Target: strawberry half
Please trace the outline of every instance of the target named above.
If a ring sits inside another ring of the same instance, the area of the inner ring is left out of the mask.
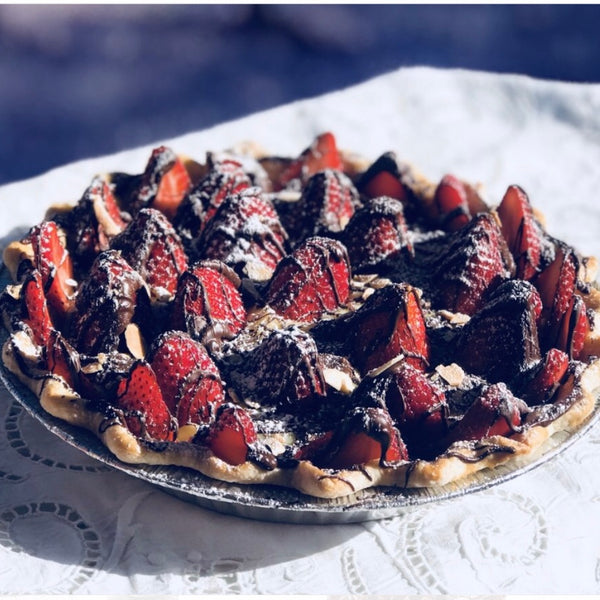
[[[44,294],[42,278],[38,270],[33,270],[27,276],[22,285],[20,296],[22,308],[21,313],[23,322],[28,325],[31,331],[33,341],[36,345],[45,346],[49,340],[53,327],[52,321],[48,309],[46,298]]]
[[[186,242],[190,242],[199,236],[201,232],[223,202],[227,196],[237,194],[251,186],[251,181],[238,162],[229,160],[215,163],[209,171],[193,189],[189,192],[180,205],[172,222],[180,235]]]
[[[202,344],[194,340],[187,334],[180,331],[168,331],[158,337],[154,343],[149,354],[149,362],[154,372],[164,400],[171,413],[175,415],[177,411],[177,404],[180,388],[190,373],[199,368],[218,376],[219,372]]]
[[[463,183],[453,175],[448,174],[443,177],[436,188],[434,196],[434,202],[435,218],[440,227],[448,231],[455,231],[462,228],[470,221],[471,217],[469,210],[467,191]]]
[[[514,265],[505,241],[495,220],[490,214],[482,213],[473,218],[468,224],[450,236],[447,251],[441,255],[441,259],[433,266],[431,279],[438,307],[470,315],[477,311],[484,303],[486,294],[505,280],[510,278]]]
[[[121,336],[132,321],[137,303],[138,293],[143,287],[144,283],[140,276],[122,257],[117,251],[109,250],[98,255],[92,266],[88,277],[82,282],[76,301],[75,317],[71,325],[71,336],[78,351],[91,355],[117,350],[121,342]]]
[[[563,317],[559,333],[555,343],[555,347],[566,352],[569,357],[577,360],[582,358],[586,338],[591,327],[585,304],[581,296],[574,294],[568,307]]]
[[[329,238],[313,237],[308,239],[291,254],[286,257],[277,265],[267,291],[267,302],[275,312],[288,319],[304,323],[314,323],[326,312],[331,312],[343,306],[348,300],[350,288],[350,270],[348,257],[345,247],[341,243]]]
[[[175,292],[179,276],[187,269],[188,261],[180,239],[173,227],[164,215],[157,210],[150,208],[140,210],[124,231],[113,240],[112,248],[120,251],[125,260],[141,275],[150,287],[153,296],[160,298],[171,297]]]
[[[278,189],[286,187],[292,180],[299,179],[305,183],[311,176],[318,172],[326,169],[343,170],[343,163],[339,153],[334,135],[330,131],[320,135],[313,141],[311,145],[304,150],[298,158],[290,163],[280,175],[277,184]]]
[[[327,468],[338,469],[347,469],[358,468],[368,463],[376,461],[382,466],[387,466],[408,460],[408,453],[398,431],[394,426],[392,419],[386,409],[371,407],[354,407],[341,425],[336,429],[322,452],[313,458],[314,463]]]
[[[172,417],[164,401],[154,372],[148,363],[139,359],[133,365],[127,376],[121,380],[117,388],[116,397],[117,407],[123,410],[126,424],[128,428],[135,436],[146,439],[168,441],[174,439],[174,429]]]
[[[293,214],[297,217],[292,230],[287,230],[297,240],[302,240],[310,236],[317,235],[327,236],[338,233],[344,229],[354,213],[355,207],[359,202],[359,195],[351,180],[343,172],[327,169],[314,174],[308,180],[302,191],[300,199],[295,205]]]
[[[401,256],[411,257],[415,254],[409,238],[402,204],[399,200],[389,197],[383,196],[367,200],[364,206],[356,212],[344,230],[341,238],[347,248],[350,261],[354,272],[367,272],[386,259],[400,259]]]
[[[238,194],[227,196],[203,231],[196,245],[196,250],[201,259],[220,260],[241,274],[256,280],[265,280],[270,278],[277,264],[287,252],[287,234],[283,228],[271,201],[264,196],[259,188],[249,188]]]
[[[509,249],[513,256],[516,266],[516,276],[523,279],[530,280],[539,272],[542,255],[542,239],[543,233],[541,227],[534,217],[533,211],[527,194],[519,186],[511,185],[507,190],[497,210],[498,216],[502,224],[501,229]]]
[[[170,219],[174,217],[180,204],[192,185],[190,177],[181,159],[169,148],[161,145],[153,150],[141,179],[141,183],[137,197],[134,201],[136,208],[151,207],[158,210]]]
[[[212,421],[219,406],[225,402],[224,387],[217,368],[207,355],[204,361],[181,382],[175,402],[177,406],[177,420],[180,427],[189,423],[206,424]]]
[[[60,323],[73,308],[76,285],[74,280],[72,260],[59,232],[57,224],[52,221],[44,221],[39,225],[34,227],[29,233],[34,255],[34,266],[40,272],[46,297],[51,313]]]
[[[540,360],[532,375],[521,391],[520,394],[527,402],[531,406],[550,402],[555,392],[560,386],[568,371],[569,365],[569,356],[564,352],[555,348],[551,348],[546,354],[542,360]]]
[[[391,284],[374,292],[360,309],[356,311],[349,321],[347,339],[347,345],[351,361],[361,372],[365,373],[401,355],[405,355],[405,361],[422,370],[429,364],[429,346],[421,302],[416,290],[407,284]]]
[[[507,281],[494,290],[486,304],[474,314],[461,330],[453,350],[453,359],[469,372],[483,376],[493,383],[501,381],[511,382],[538,362],[541,356],[537,325],[537,318],[539,302],[535,288],[526,281],[516,279]]]
[[[406,184],[405,180],[406,176],[405,171],[398,162],[396,155],[392,152],[386,152],[375,161],[360,178],[357,184],[358,189],[360,193],[368,198],[374,198],[384,196],[393,198],[405,203],[409,200],[411,193]]]
[[[518,431],[522,423],[522,418],[529,410],[526,404],[514,396],[503,382],[485,387],[480,395],[467,410],[463,416],[451,430],[447,439],[447,442],[480,440],[484,438],[497,435],[502,436],[509,436]]]
[[[255,444],[258,440],[254,424],[247,410],[233,404],[229,403],[221,406],[218,410],[216,418],[209,431],[206,443],[215,456],[232,465],[241,465],[249,459],[250,447]]]
[[[56,220],[65,228],[67,235],[67,245],[76,264],[77,268],[83,271],[88,269],[98,253],[108,249],[112,239],[126,227],[126,222],[119,208],[109,185],[103,178],[95,177],[73,210],[56,216]]]
[[[52,330],[46,343],[45,350],[45,357],[48,370],[54,375],[60,377],[73,389],[77,389],[80,367],[79,358],[77,353],[58,331]]]
[[[173,304],[173,327],[187,331],[194,339],[201,340],[206,343],[217,342],[235,337],[246,324],[246,312],[239,289],[241,282],[235,272],[220,261],[200,261],[180,276]]]

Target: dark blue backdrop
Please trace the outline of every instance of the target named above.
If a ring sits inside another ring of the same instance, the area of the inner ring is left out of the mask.
[[[194,130],[300,98],[312,96],[356,83],[402,66],[423,65],[521,73],[541,78],[591,82],[600,81],[600,5],[240,5],[36,6],[0,5],[0,183],[20,179],[76,159],[116,151]]]

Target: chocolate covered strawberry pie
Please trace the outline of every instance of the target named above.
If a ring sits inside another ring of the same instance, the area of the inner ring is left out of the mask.
[[[92,431],[123,462],[184,466],[217,480],[290,487],[314,497],[337,498],[374,486],[406,488],[442,486],[480,471],[531,457],[554,434],[579,428],[594,412],[600,372],[595,261],[548,233],[541,214],[523,189],[513,184],[494,202],[486,201],[476,186],[451,174],[431,183],[390,151],[371,162],[340,151],[332,133],[324,133],[295,157],[275,157],[252,151],[209,152],[204,162],[189,160],[164,145],[154,149],[142,174],[115,173],[96,177],[74,205],[49,210],[45,219],[3,252],[13,282],[0,295],[0,308],[7,336],[2,352],[4,366],[32,390],[47,413]]]

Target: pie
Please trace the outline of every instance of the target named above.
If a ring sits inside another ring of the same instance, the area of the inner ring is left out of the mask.
[[[285,486],[318,498],[339,498],[376,485],[403,488],[444,486],[484,469],[530,460],[551,436],[578,429],[594,414],[600,378],[596,261],[548,233],[543,216],[520,187],[512,184],[496,203],[486,201],[479,187],[449,174],[433,183],[390,151],[371,161],[339,149],[332,133],[324,133],[296,157],[273,157],[253,144],[207,154],[202,162],[182,156],[164,145],[154,149],[142,174],[114,173],[96,176],[76,204],[50,207],[44,220],[4,250],[3,258],[12,280],[0,296],[0,310],[7,333],[2,352],[3,365],[38,397],[43,409],[55,417],[93,432],[119,460],[129,463],[184,466],[220,481]]]

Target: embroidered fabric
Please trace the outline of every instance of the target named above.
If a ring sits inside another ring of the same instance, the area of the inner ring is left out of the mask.
[[[15,594],[312,594],[316,595],[409,594],[586,594],[598,591],[600,572],[596,525],[600,522],[599,426],[556,458],[512,481],[460,498],[401,510],[395,518],[344,525],[298,525],[253,521],[208,511],[169,495],[144,482],[107,467],[66,444],[33,419],[2,386],[0,402],[0,592]],[[600,213],[595,205],[600,159],[600,86],[571,85],[471,72],[405,69],[334,94],[280,108],[166,142],[177,151],[201,159],[205,150],[224,148],[240,140],[253,139],[275,153],[297,154],[319,131],[334,131],[341,147],[358,150],[370,158],[392,148],[434,180],[449,171],[471,181],[482,181],[489,199],[499,199],[509,183],[518,183],[529,192],[532,202],[545,213],[551,231],[588,254],[600,256]],[[75,164],[0,190],[1,206],[8,207],[0,227],[0,236],[10,240],[41,218],[48,204],[76,199],[98,171],[142,170],[151,149],[143,148]]]

